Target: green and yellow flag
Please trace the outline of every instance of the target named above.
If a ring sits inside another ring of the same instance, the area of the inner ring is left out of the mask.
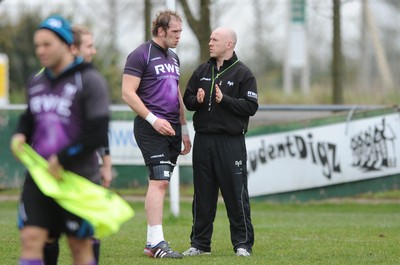
[[[12,147],[16,155],[29,172],[41,191],[46,195],[54,199],[62,207],[68,211],[87,220],[93,225],[96,238],[101,238],[118,232],[120,226],[134,216],[134,211],[125,200],[115,193],[80,176],[69,171],[64,171],[61,180],[56,179],[47,171],[48,165],[47,161],[32,149],[28,144],[24,144],[22,149],[18,150],[16,144],[12,142]]]

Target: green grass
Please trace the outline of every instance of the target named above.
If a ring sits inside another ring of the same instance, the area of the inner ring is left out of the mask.
[[[103,239],[101,249],[101,264],[114,265],[153,264],[231,264],[294,264],[299,265],[322,264],[363,264],[400,264],[399,248],[400,244],[400,207],[395,201],[391,202],[379,203],[374,198],[358,203],[353,200],[329,202],[314,202],[294,204],[286,204],[262,202],[252,202],[252,218],[255,231],[255,243],[252,256],[248,258],[235,256],[230,242],[229,226],[223,203],[218,204],[218,213],[215,221],[211,256],[186,257],[181,260],[165,260],[161,261],[150,259],[142,254],[146,235],[146,224],[143,203],[139,202],[130,203],[136,212],[135,217],[125,224],[117,234]],[[17,202],[13,201],[0,202],[0,264],[16,264],[19,256],[19,249],[18,232],[16,226],[16,210]],[[178,251],[185,251],[189,246],[189,238],[191,226],[191,201],[183,201],[181,205],[181,213],[179,218],[173,217],[169,212],[169,203],[166,203],[164,222],[163,226],[166,240],[170,241],[172,248]],[[71,264],[69,253],[63,238],[59,265]]]

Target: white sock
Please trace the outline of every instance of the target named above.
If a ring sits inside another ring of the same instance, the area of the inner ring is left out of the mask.
[[[153,225],[155,226],[150,226],[150,229],[151,245],[153,247],[155,246],[162,241],[164,241],[164,238],[162,225]]]
[[[148,223],[147,228],[147,240],[146,245],[151,245],[151,239],[152,241],[151,235],[150,226]]]

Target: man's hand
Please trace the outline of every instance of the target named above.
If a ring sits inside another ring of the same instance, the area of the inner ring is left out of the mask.
[[[202,103],[204,102],[205,92],[202,88],[199,88],[197,92],[197,99],[198,103]]]
[[[162,135],[169,136],[173,136],[175,135],[175,131],[172,127],[171,125],[167,120],[158,118],[153,125],[153,127],[156,131]]]
[[[14,155],[16,156],[16,152],[21,151],[22,151],[22,146],[26,141],[26,137],[24,134],[18,133],[16,134],[14,134],[11,140],[10,144],[10,148]]]
[[[107,188],[111,185],[112,179],[112,167],[111,156],[109,155],[105,155],[101,157],[103,162],[101,167],[100,170],[101,177],[103,182],[102,181],[102,186],[106,188]]]
[[[182,140],[184,147],[185,148],[181,151],[181,155],[185,155],[189,153],[191,149],[192,146],[191,143],[190,139],[189,134],[183,134],[182,136]]]
[[[222,101],[223,95],[223,94],[218,85],[218,84],[215,85],[216,95],[216,102],[219,103]]]
[[[50,157],[48,160],[48,171],[55,179],[60,180],[62,179],[63,166],[59,163],[57,155],[54,154],[50,156]]]

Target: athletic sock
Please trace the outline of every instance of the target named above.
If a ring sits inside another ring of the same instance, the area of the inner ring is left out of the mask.
[[[100,240],[93,238],[93,253],[95,258],[96,264],[99,264],[100,248]]]
[[[60,242],[56,241],[51,243],[46,243],[44,249],[44,264],[49,265],[57,265],[59,253],[59,243]]]
[[[20,258],[19,261],[18,265],[43,265],[43,261],[41,260],[36,260],[24,259]]]
[[[162,225],[153,225],[155,226],[150,226],[151,236],[151,247],[153,247],[155,246],[162,241],[164,241],[164,238]]]
[[[151,231],[150,227],[151,227],[148,223],[147,228],[147,238],[146,245],[151,245],[152,238],[151,237]]]

